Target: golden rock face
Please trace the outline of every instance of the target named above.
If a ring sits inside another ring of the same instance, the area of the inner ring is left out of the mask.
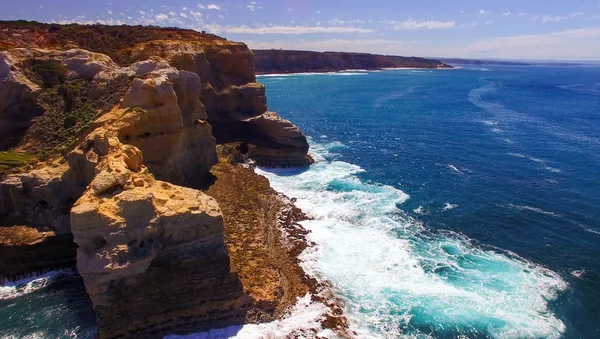
[[[264,86],[256,82],[253,66],[254,56],[246,45],[204,35],[176,32],[176,38],[141,41],[104,54],[85,50],[75,41],[64,42],[38,38],[46,33],[35,31],[36,39],[24,33],[23,49],[11,40],[9,49],[0,53],[0,131],[20,129],[2,149],[26,153],[34,142],[42,144],[47,140],[32,140],[27,131],[52,108],[41,105],[40,97],[47,88],[25,66],[41,60],[63,70],[58,86],[85,85],[85,103],[96,104],[89,111],[93,119],[69,139],[73,142],[38,163],[0,176],[0,223],[10,227],[0,228],[0,250],[8,254],[0,259],[0,279],[74,265],[76,244],[76,264],[96,311],[99,337],[160,337],[165,334],[186,333],[237,324],[281,318],[298,297],[317,290],[316,283],[304,274],[296,257],[306,246],[301,240],[291,246],[281,228],[284,223],[295,230],[300,211],[291,216],[291,205],[270,188],[267,180],[224,155],[218,157],[216,144],[236,143],[234,152],[237,159],[251,159],[266,166],[305,166],[310,164],[307,140],[297,127],[268,110]],[[68,114],[69,95],[57,105]],[[33,249],[42,255],[25,258]],[[20,266],[11,264],[21,257]]]

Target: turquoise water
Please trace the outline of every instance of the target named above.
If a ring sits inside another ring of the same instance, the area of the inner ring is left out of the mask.
[[[600,338],[600,328],[600,174],[600,67],[507,67],[465,68],[449,70],[400,70],[377,72],[357,72],[259,77],[266,84],[270,108],[296,123],[310,138],[312,154],[317,162],[307,170],[256,170],[269,178],[273,187],[291,197],[313,219],[304,223],[317,247],[302,254],[306,270],[329,281],[344,302],[352,329],[362,338]],[[80,280],[70,274],[51,274],[40,279],[0,288],[0,337],[77,338],[94,336],[93,313]],[[279,337],[318,325],[323,308],[301,298],[292,318],[271,324],[256,325],[192,335],[187,338],[237,338]]]
[[[276,189],[298,199],[298,205],[316,219],[305,223],[319,249],[305,257],[316,274],[332,281],[345,302],[353,327],[364,337],[420,337],[453,338],[460,336],[482,338],[600,338],[600,193],[600,67],[497,67],[430,71],[410,70],[260,77],[267,87],[270,108],[296,123],[310,137],[317,162],[309,171],[262,171]]]

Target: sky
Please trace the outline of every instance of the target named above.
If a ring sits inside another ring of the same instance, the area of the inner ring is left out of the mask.
[[[250,1],[130,0],[89,1],[75,0],[3,0],[0,10],[0,20],[13,20],[20,19],[62,23],[138,24],[188,28],[207,31],[232,40],[246,42],[250,48],[261,49],[275,48],[323,51],[347,51],[410,56],[482,58],[577,60],[600,60],[600,0],[511,0],[495,1],[473,0],[438,1],[428,0],[335,0],[254,0]]]

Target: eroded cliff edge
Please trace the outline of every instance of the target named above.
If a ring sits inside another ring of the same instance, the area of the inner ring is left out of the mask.
[[[441,68],[452,68],[452,67],[438,60],[418,57],[410,57],[372,54],[366,53],[334,52],[323,52],[269,49],[271,50],[253,50],[255,57],[255,71],[259,74],[301,73],[308,72],[333,72],[345,70],[378,70],[388,68],[426,68],[430,69]]]
[[[96,311],[99,337],[161,336],[167,333],[185,333],[234,324],[265,321],[281,317],[296,298],[310,292],[316,296],[324,288],[305,275],[299,265],[297,256],[304,243],[289,244],[283,225],[301,234],[304,230],[295,222],[303,216],[270,188],[265,180],[246,167],[245,158],[265,166],[307,166],[311,162],[305,137],[297,127],[268,109],[263,85],[255,83],[253,53],[243,44],[192,31],[140,27],[66,26],[14,22],[0,24],[0,103],[1,161],[0,202],[0,277],[10,279],[72,265],[77,251],[77,266]],[[342,332],[345,325],[339,306],[330,303],[332,313],[323,320]],[[120,35],[132,39],[127,45],[111,45]],[[24,256],[36,246],[35,255]],[[249,187],[240,178],[254,183]]]

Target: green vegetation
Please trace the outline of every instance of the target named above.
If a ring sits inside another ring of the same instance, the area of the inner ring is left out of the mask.
[[[18,21],[0,21],[0,47],[7,48],[16,46],[25,47],[22,41],[15,40],[11,34],[13,30],[29,30],[31,34],[31,47],[64,47],[76,45],[81,48],[108,55],[116,62],[121,65],[128,65],[134,61],[130,48],[138,43],[160,40],[178,40],[211,42],[224,39],[217,36],[186,29],[152,26],[112,26],[96,24],[92,25],[83,25],[73,24],[65,25],[49,24],[20,20]],[[33,37],[33,35],[44,35],[43,42],[39,39]],[[18,32],[20,36],[29,36],[22,32]]]
[[[102,113],[111,109],[124,95],[130,81],[129,77],[124,76],[110,81],[104,88],[98,89],[90,81],[82,80],[65,81],[54,86],[43,90],[38,97],[38,102],[45,110],[44,114],[36,119],[28,132],[28,136],[36,150],[43,155],[51,156],[68,152],[77,144],[77,139],[87,134],[91,123]]]
[[[31,126],[25,136],[28,152],[36,154],[39,160],[44,161],[58,155],[68,153],[89,131],[90,125],[98,116],[114,107],[125,94],[131,79],[127,76],[118,77],[105,84],[98,84],[86,79],[67,80],[67,69],[60,61],[44,59],[32,59],[20,65],[28,77],[41,85],[43,89],[38,96],[37,103],[44,111],[42,115],[34,119]]]
[[[34,73],[36,78],[41,82],[44,88],[50,88],[64,82],[66,78],[67,70],[65,66],[62,63],[50,60],[33,60],[31,67],[31,71]]]
[[[24,166],[30,163],[35,161],[35,156],[26,153],[22,153],[10,151],[4,151],[0,153],[0,175],[1,175],[12,169]]]

